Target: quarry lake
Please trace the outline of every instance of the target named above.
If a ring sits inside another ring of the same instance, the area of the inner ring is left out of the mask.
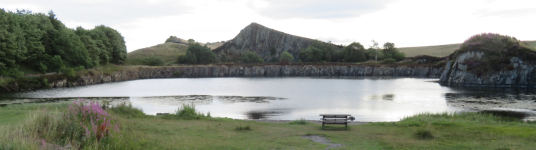
[[[10,93],[2,93],[0,103],[6,104],[34,102],[51,102],[66,101],[78,99],[101,100],[108,100],[115,104],[126,102],[130,102],[135,106],[143,109],[145,113],[154,115],[158,113],[172,113],[180,106],[184,104],[194,104],[197,110],[205,113],[210,112],[213,117],[225,117],[239,119],[256,119],[293,120],[298,119],[319,120],[319,114],[328,113],[341,113],[350,114],[355,117],[357,121],[397,121],[407,116],[425,112],[446,112],[469,111],[488,109],[510,109],[534,113],[536,106],[536,98],[534,90],[506,88],[491,89],[477,88],[459,88],[442,86],[436,83],[437,79],[415,78],[344,78],[340,77],[328,78],[283,77],[279,78],[190,78],[137,80],[69,88],[40,90],[28,92]]]

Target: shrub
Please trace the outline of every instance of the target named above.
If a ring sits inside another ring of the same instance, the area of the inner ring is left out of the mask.
[[[182,77],[183,75],[184,74],[180,71],[174,71],[172,75],[174,77],[179,78],[177,77]]]
[[[75,75],[75,70],[72,68],[71,68],[64,67],[60,69],[60,73],[61,73],[69,77],[74,77]]]
[[[141,108],[139,108],[133,107],[131,103],[126,104],[125,102],[121,104],[120,105],[111,107],[109,110],[114,113],[125,117],[128,118],[141,118],[146,117],[145,113],[143,112]]]
[[[434,137],[431,132],[430,130],[426,129],[419,129],[415,132],[414,136],[419,139],[433,139]]]
[[[384,59],[381,63],[386,64],[392,64],[396,62],[396,60],[392,58],[386,58],[388,59]]]
[[[242,62],[245,63],[261,63],[265,61],[254,52],[246,52],[242,57]]]
[[[244,127],[240,126],[236,127],[235,130],[240,131],[246,130],[247,131],[251,130],[250,126],[248,125]]]
[[[288,61],[286,62],[291,62],[295,59],[294,58],[291,54],[286,51],[282,53],[279,60],[281,62],[284,60]]]
[[[79,67],[75,67],[72,69],[76,72],[86,69],[85,68],[84,66],[77,66]]]
[[[197,119],[201,119],[210,116],[206,116],[202,113],[196,111],[195,109],[195,105],[191,104],[183,104],[182,107],[179,107],[174,114],[166,115],[162,118],[171,119],[183,119],[188,120]]]
[[[145,66],[146,65],[153,66],[162,66],[164,65],[164,61],[162,57],[153,56],[153,57],[146,58],[144,61]]]
[[[303,118],[299,119],[301,120],[297,120],[290,122],[289,123],[289,124],[298,125],[305,125],[309,123]]]
[[[116,119],[111,116],[95,102],[87,102],[84,100],[78,100],[80,101],[75,101],[69,106],[68,111],[62,114],[57,112],[49,111],[44,108],[42,112],[36,113],[31,122],[26,124],[28,129],[33,129],[35,130],[28,130],[35,133],[29,133],[34,134],[45,143],[61,144],[70,143],[78,149],[82,149],[95,146],[113,146],[114,139],[119,138],[119,131],[121,126],[117,124]]]

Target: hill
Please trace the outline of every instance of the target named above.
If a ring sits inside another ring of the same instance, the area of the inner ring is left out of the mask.
[[[188,41],[180,38],[176,38],[178,39],[172,41],[145,48],[140,49],[127,53],[127,64],[132,65],[143,65],[144,59],[152,57],[160,57],[164,59],[164,64],[168,64],[175,63],[179,55],[184,55],[188,47]],[[207,47],[214,49],[224,44],[220,42],[215,42],[213,43],[200,43],[203,45],[207,44]]]
[[[270,60],[274,56],[278,58],[282,53],[286,51],[290,53],[295,59],[295,61],[299,60],[299,51],[308,47],[313,44],[316,40],[308,38],[293,35],[272,29],[256,23],[252,23],[243,29],[242,29],[238,35],[234,38],[224,43],[222,46],[215,49],[212,51],[220,55],[224,53],[227,55],[233,55],[237,53],[244,53],[250,51],[252,51],[259,55],[263,60]],[[337,48],[342,48],[341,46],[331,45]]]
[[[398,50],[405,53],[407,57],[411,57],[419,55],[427,55],[441,57],[447,56],[454,52],[455,50],[460,48],[461,44],[462,43],[460,43],[456,44],[441,45],[433,46],[428,46],[414,47],[410,47],[398,48]],[[525,41],[527,44],[533,47],[536,47],[536,41]]]

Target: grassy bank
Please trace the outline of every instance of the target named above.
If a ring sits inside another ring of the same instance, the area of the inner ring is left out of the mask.
[[[342,126],[331,126],[322,130],[319,124],[293,122],[282,124],[208,117],[209,115],[196,112],[194,106],[183,106],[174,114],[166,116],[152,116],[144,115],[140,110],[126,104],[121,106],[109,108],[105,111],[115,120],[110,123],[121,127],[121,132],[109,131],[114,134],[105,142],[99,141],[85,142],[59,133],[66,131],[72,131],[75,137],[82,136],[77,133],[86,133],[85,129],[73,130],[66,128],[71,126],[80,127],[79,125],[70,125],[68,121],[61,121],[60,117],[69,111],[72,104],[59,103],[55,104],[30,104],[16,105],[0,108],[0,139],[0,149],[32,149],[40,147],[43,139],[48,143],[58,145],[66,145],[70,142],[73,147],[80,147],[84,149],[322,149],[328,146],[300,137],[304,135],[318,135],[328,138],[333,142],[345,144],[338,149],[533,149],[536,145],[536,123],[532,122],[527,123],[515,118],[499,117],[489,114],[469,113],[447,114],[433,114],[425,113],[405,118],[398,122],[382,122],[359,125],[353,125],[346,129]],[[54,128],[45,130],[51,132],[46,134],[38,132],[39,126],[46,124]],[[81,135],[88,138],[93,134]],[[62,130],[57,129],[62,126]]]

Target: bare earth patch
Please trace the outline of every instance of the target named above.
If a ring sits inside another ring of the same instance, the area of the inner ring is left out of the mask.
[[[310,139],[315,142],[328,145],[330,146],[325,149],[328,150],[332,148],[342,147],[343,145],[344,144],[336,143],[331,143],[331,140],[327,139],[327,138],[316,135],[306,135],[301,137],[305,138]]]

